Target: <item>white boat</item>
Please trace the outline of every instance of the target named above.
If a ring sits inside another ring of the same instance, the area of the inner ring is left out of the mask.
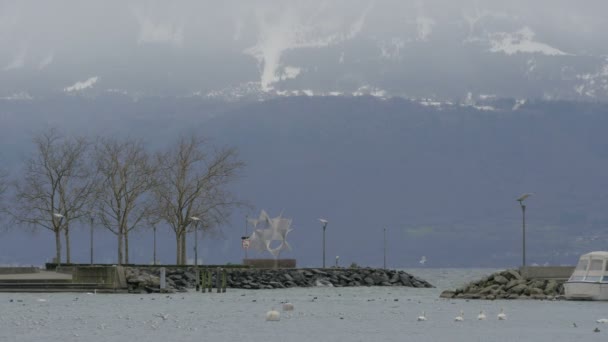
[[[602,251],[595,251],[581,256],[575,269],[569,280],[564,283],[565,297],[572,300],[608,300],[608,252]]]

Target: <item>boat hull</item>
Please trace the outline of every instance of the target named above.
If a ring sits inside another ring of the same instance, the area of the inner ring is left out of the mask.
[[[577,281],[569,281],[564,283],[565,297],[570,300],[597,300],[599,301],[608,300],[608,283],[593,282]]]

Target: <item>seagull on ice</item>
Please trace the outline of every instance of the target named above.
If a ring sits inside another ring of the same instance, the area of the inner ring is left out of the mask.
[[[595,322],[599,323],[604,324],[608,323],[608,319],[606,318],[603,318],[599,319]]]
[[[507,319],[507,315],[504,313],[504,309],[502,307],[500,311],[500,312],[497,316],[498,320],[505,320]]]
[[[279,321],[280,319],[280,313],[273,308],[269,311],[267,312],[266,317],[266,321]]]
[[[461,309],[460,314],[460,315],[455,317],[454,320],[456,322],[460,322],[464,321],[464,313]]]
[[[482,310],[481,310],[477,317],[478,320],[485,320],[486,318],[485,312]]]
[[[426,262],[427,261],[426,256],[422,256],[419,262],[420,264],[424,265]]]
[[[293,311],[294,309],[294,305],[290,302],[286,302],[282,304],[282,307],[283,311]]]
[[[418,316],[417,318],[417,321],[427,321],[427,318],[425,312],[423,311],[421,315],[422,316]]]

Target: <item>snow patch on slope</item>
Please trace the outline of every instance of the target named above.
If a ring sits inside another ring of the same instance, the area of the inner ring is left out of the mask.
[[[5,97],[0,97],[0,100],[19,101],[24,101],[33,100],[33,98],[29,93],[25,92],[18,92]]]
[[[381,57],[385,59],[394,60],[399,60],[401,57],[401,52],[405,46],[405,41],[398,37],[392,37],[391,39],[384,41],[380,41],[379,45],[381,52]]]
[[[73,92],[81,91],[85,89],[92,88],[94,85],[98,80],[98,76],[94,76],[84,81],[80,81],[70,86],[64,88],[64,91],[68,93]]]
[[[536,34],[527,26],[513,33],[503,32],[492,33],[489,38],[490,47],[489,51],[496,53],[503,53],[507,55],[512,55],[520,53],[527,53],[540,54],[552,56],[568,55],[564,52],[547,44],[533,40]]]
[[[593,98],[597,96],[599,91],[608,94],[608,57],[605,62],[596,73],[592,73],[580,74],[575,77],[583,83],[576,85],[574,89],[580,96],[584,96]]]
[[[337,44],[352,39],[358,35],[363,27],[367,14],[372,9],[370,4],[358,17],[355,21],[349,24],[339,25],[341,18],[324,18],[319,10],[315,10],[312,15],[304,16],[292,8],[282,9],[275,8],[257,12],[258,39],[255,45],[244,50],[243,52],[253,57],[257,60],[261,72],[260,83],[264,92],[273,89],[273,84],[281,80],[280,72],[282,65],[281,58],[285,51],[306,48],[319,48]]]
[[[417,36],[416,41],[427,41],[432,33],[435,22],[432,18],[424,16],[419,16],[416,18]]]

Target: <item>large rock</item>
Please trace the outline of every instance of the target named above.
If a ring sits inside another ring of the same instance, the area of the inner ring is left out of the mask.
[[[495,284],[493,285],[491,285],[484,288],[480,291],[479,290],[479,294],[484,295],[491,294],[495,294],[495,292],[493,292],[499,288],[499,285]]]
[[[498,275],[494,277],[494,282],[499,284],[503,285],[508,283],[508,279],[505,277],[501,275]]]
[[[513,279],[511,280],[505,285],[505,289],[508,290],[515,286],[519,284],[519,281],[517,279]]]
[[[512,279],[516,279],[518,280],[523,279],[523,278],[518,271],[511,269],[510,269],[506,271],[511,277],[512,275]]]
[[[525,291],[527,288],[528,287],[524,284],[519,284],[515,286],[511,288],[510,288],[508,292],[513,294],[517,294],[518,295]]]
[[[549,282],[548,280],[546,287],[545,285],[544,293],[548,295],[555,294],[553,293],[557,292],[558,286],[557,282],[554,280],[550,280]]]

